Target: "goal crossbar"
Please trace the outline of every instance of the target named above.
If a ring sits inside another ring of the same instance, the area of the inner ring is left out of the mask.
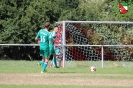
[[[84,23],[97,24],[133,24],[133,22],[128,21],[128,22],[115,21],[61,21],[59,22],[55,22],[58,23],[63,23],[61,22],[70,23]]]

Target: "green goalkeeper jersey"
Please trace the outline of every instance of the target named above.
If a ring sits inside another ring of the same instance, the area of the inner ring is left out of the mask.
[[[47,30],[43,29],[41,29],[38,33],[36,37],[36,38],[40,38],[40,50],[49,50],[49,32]]]

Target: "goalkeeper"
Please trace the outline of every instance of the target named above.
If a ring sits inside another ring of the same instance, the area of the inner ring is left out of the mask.
[[[54,31],[50,32],[49,41],[49,51],[50,55],[53,55],[53,58],[51,62],[50,66],[51,68],[53,64],[54,68],[59,68],[57,66],[56,57],[56,53],[54,48],[54,44],[56,36],[56,34],[58,31],[58,26],[54,26]]]

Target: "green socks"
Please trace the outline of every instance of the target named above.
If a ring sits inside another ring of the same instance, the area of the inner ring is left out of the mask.
[[[52,59],[50,65],[53,65],[54,63],[54,59]]]
[[[44,72],[45,71],[48,64],[49,63],[45,62],[42,64],[42,72]]]
[[[41,61],[39,63],[42,67],[42,64],[45,62]]]
[[[53,58],[51,62],[51,66],[52,65],[56,68],[57,67],[57,63],[56,58]]]
[[[53,58],[54,67],[58,67],[57,66],[56,58]]]

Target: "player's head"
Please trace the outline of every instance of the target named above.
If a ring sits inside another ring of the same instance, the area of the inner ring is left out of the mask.
[[[48,29],[50,28],[50,22],[46,22],[44,25],[45,28]]]
[[[54,32],[57,33],[58,31],[58,26],[54,26]]]

